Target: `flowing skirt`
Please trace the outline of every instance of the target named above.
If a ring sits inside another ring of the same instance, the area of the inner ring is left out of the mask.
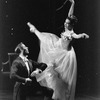
[[[76,57],[73,47],[68,51],[62,48],[61,44],[57,45],[56,44],[56,43],[58,39],[58,37],[56,35],[48,33],[41,33],[43,37],[43,41],[41,37],[40,44],[40,51],[38,59],[39,62],[43,62],[47,64],[48,66],[44,72],[40,75],[38,76],[37,74],[37,80],[41,85],[42,86],[49,87],[47,88],[52,88],[54,91],[52,98],[56,100],[74,100],[75,91],[76,81],[77,66],[76,61]]]

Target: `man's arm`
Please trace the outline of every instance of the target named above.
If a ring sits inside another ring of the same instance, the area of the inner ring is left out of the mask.
[[[32,61],[33,68],[36,69],[37,68],[42,70],[42,71],[46,69],[47,68],[47,64],[43,63],[39,63],[39,62]]]
[[[21,75],[18,75],[19,68],[20,66],[18,62],[14,61],[11,67],[10,76],[10,78],[14,80],[19,82],[26,83],[29,81],[32,81],[28,78],[26,78],[19,76]]]

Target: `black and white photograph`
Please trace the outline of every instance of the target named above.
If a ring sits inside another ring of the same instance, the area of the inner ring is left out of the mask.
[[[0,0],[0,100],[100,100],[100,42],[100,0]]]

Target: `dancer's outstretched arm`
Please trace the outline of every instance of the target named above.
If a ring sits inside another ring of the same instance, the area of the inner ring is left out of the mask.
[[[70,16],[73,15],[74,11],[74,4],[75,4],[74,0],[68,0],[72,3],[68,14],[68,17],[72,17]]]
[[[85,34],[86,33],[79,34],[73,33],[72,36],[72,38],[78,39],[83,38],[87,39],[88,37],[89,39],[89,35]]]
[[[27,24],[29,27],[30,28],[30,32],[35,33],[38,38],[41,39],[41,32],[36,29],[36,27],[29,22]]]

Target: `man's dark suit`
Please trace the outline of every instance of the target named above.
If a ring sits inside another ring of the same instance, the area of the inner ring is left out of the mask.
[[[38,63],[34,61],[30,60],[28,61],[29,67],[29,73],[30,73],[29,75],[28,72],[27,68],[24,62],[21,57],[18,57],[17,60],[16,58],[12,64],[10,74],[10,78],[15,80],[16,82],[14,88],[13,100],[26,100],[27,96],[28,96],[33,93],[34,94],[33,90],[35,90],[39,85],[39,83],[37,83],[35,77],[31,80],[33,80],[32,83],[28,84],[25,84],[25,80],[26,78],[30,78],[30,74],[32,73],[32,71],[33,71],[37,68],[44,70],[47,66],[46,64],[42,63]]]

